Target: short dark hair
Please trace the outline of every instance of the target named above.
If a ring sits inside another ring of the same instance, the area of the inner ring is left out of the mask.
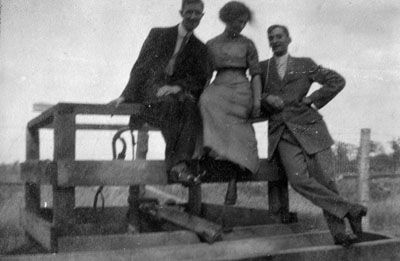
[[[252,13],[250,9],[244,4],[238,1],[231,1],[227,3],[220,9],[219,14],[219,18],[225,23],[230,23],[234,21],[236,19],[243,15],[248,15],[248,21],[250,22],[252,19]]]
[[[202,5],[204,9],[204,4],[202,0],[182,0],[181,10],[183,10],[186,5],[191,4],[202,4]]]
[[[273,24],[275,25],[270,25],[272,26],[268,27],[267,32],[269,34],[275,29],[277,28],[281,28],[287,36],[288,37],[290,37],[290,35],[287,27],[283,25],[277,24]]]

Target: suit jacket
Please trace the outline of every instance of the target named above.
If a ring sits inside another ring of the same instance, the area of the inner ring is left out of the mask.
[[[289,56],[286,73],[282,80],[280,79],[274,59],[267,60],[260,63],[262,71],[263,97],[271,94],[280,96],[284,102],[284,109],[280,111],[275,110],[263,100],[261,105],[264,112],[269,118],[269,145],[268,152],[271,159],[285,128],[291,132],[300,144],[307,154],[313,154],[328,148],[333,144],[333,140],[330,135],[321,114],[310,106],[308,106],[301,102],[303,98],[307,96],[312,83],[317,82],[323,86],[308,96],[312,101],[315,106],[319,109],[323,107],[330,101],[344,88],[345,84],[344,78],[334,71],[317,66],[311,58],[297,58]]]
[[[178,31],[178,26],[164,28],[152,28],[142,47],[139,55],[131,71],[130,78],[121,96],[125,97],[128,102],[144,102],[155,99],[155,95],[159,87],[166,84],[182,86],[184,94],[189,94],[198,99],[206,83],[208,75],[208,66],[207,49],[205,45],[192,34],[184,48],[177,57],[175,61],[175,69],[172,76],[166,76],[165,69],[174,51],[177,39]]]

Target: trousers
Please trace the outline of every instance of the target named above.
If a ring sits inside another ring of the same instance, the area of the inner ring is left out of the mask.
[[[155,127],[160,129],[166,144],[165,153],[165,162],[167,172],[178,163],[191,160],[196,146],[196,142],[198,134],[201,129],[201,118],[197,103],[192,97],[181,94],[173,94],[158,98],[158,99],[149,103],[145,103],[145,109],[139,116],[131,117],[130,125],[136,125],[137,121],[146,122]]]
[[[283,133],[279,142],[277,150],[280,162],[286,174],[288,180],[293,189],[316,205],[322,209],[329,228],[333,234],[344,231],[344,223],[343,219],[350,209],[353,204],[340,196],[336,185],[333,164],[333,151],[329,148],[317,153],[310,155],[306,154],[293,135],[286,129]]]

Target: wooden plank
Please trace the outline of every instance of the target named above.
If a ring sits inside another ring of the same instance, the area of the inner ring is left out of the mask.
[[[271,260],[275,261],[294,260],[326,260],[330,261],[343,260],[369,261],[382,260],[397,260],[400,256],[400,239],[391,239],[381,240],[359,243],[348,249],[339,246],[329,245],[324,245],[310,246],[309,242],[304,241],[304,235],[297,235],[292,237],[287,236],[272,238],[256,238],[232,241],[217,242],[213,244],[196,244],[172,246],[143,248],[131,250],[110,251],[82,252],[52,255],[37,255],[10,257],[10,260],[120,260]],[[308,238],[313,237],[309,233]]]
[[[277,214],[281,216],[281,221],[284,223],[290,223],[289,200],[288,183],[287,179],[280,179],[282,180],[268,182],[268,205],[269,209],[272,213]]]
[[[339,260],[348,261],[365,261],[388,260],[400,260],[400,243],[399,239],[387,239],[385,240],[373,241],[356,244],[350,248],[347,249],[339,246],[328,246],[308,247],[300,249],[294,249],[276,252],[268,255],[261,255],[256,258],[244,258],[241,260],[259,260],[268,257],[268,260],[275,261],[307,260],[314,260],[335,261]]]
[[[217,241],[222,239],[222,227],[219,225],[202,218],[189,214],[181,209],[177,206],[153,206],[143,207],[141,210],[154,216],[158,219],[167,221],[182,228],[187,229],[194,232],[200,236],[204,240],[210,243]]]
[[[81,114],[104,115],[128,115],[140,113],[144,106],[140,104],[123,104],[117,109],[113,106],[106,104],[91,104],[69,103],[58,103],[43,112],[28,123],[28,129],[38,129],[50,124],[53,122],[54,116],[57,113],[68,113]]]
[[[46,250],[53,252],[55,251],[56,242],[55,231],[50,221],[46,220],[39,214],[33,213],[28,210],[23,211],[22,226],[26,233],[43,246]]]
[[[61,186],[78,186],[115,185],[123,186],[137,184],[167,184],[164,161],[156,160],[142,160],[128,161],[112,160],[110,161],[59,161],[57,165],[58,169],[58,184]]]
[[[24,181],[39,184],[57,184],[60,186],[84,186],[111,185],[124,186],[138,184],[157,184],[166,185],[167,181],[164,161],[160,160],[145,160],[123,161],[118,160],[102,161],[86,161],[60,160],[56,162],[52,161],[28,160],[21,164],[21,177]],[[255,181],[251,176],[247,179],[243,179],[239,182],[250,181]],[[224,182],[224,180],[207,180],[204,182]]]
[[[189,214],[200,216],[201,212],[202,202],[202,195],[201,184],[196,184],[196,185],[188,187],[188,195],[187,210]]]
[[[60,237],[69,236],[71,237],[78,236],[103,235],[121,233],[126,233],[127,229],[126,217],[127,207],[106,207],[101,211],[96,211],[90,207],[76,207],[73,211],[68,223],[62,227],[58,228],[58,234]]]
[[[52,123],[54,118],[53,115],[56,110],[57,110],[57,106],[53,106],[55,107],[52,107],[43,112],[36,117],[29,121],[27,125],[27,128],[31,130],[38,130],[38,129],[46,126]]]
[[[21,185],[26,183],[21,179],[21,172],[20,165],[16,163],[12,165],[10,165],[6,164],[1,166],[0,169],[0,185]]]
[[[75,128],[75,114],[58,110],[54,115],[54,149],[53,156],[54,160],[75,160],[75,155],[76,130]],[[63,187],[53,186],[53,222],[56,227],[60,227],[67,223],[72,213],[75,206],[75,191],[74,187]]]
[[[21,174],[21,179],[26,182],[45,185],[46,184],[52,184],[57,185],[57,166],[56,162],[47,160],[29,160],[20,164]]]
[[[70,103],[58,103],[63,108],[72,108],[75,114],[81,114],[104,115],[111,115],[109,114],[118,115],[128,115],[139,114],[144,107],[144,105],[131,103],[132,104],[122,104],[116,109],[113,105],[103,104],[90,104]]]
[[[67,237],[62,237],[58,239],[59,252],[95,251],[108,251],[113,250],[134,249],[152,247],[161,246],[184,245],[200,243],[199,239],[195,233],[187,231],[175,231],[173,232],[160,232],[134,235],[130,234],[116,235],[81,236]]]
[[[392,260],[399,260],[400,254],[400,239],[389,239],[365,242],[356,244],[352,247],[347,249],[339,246],[330,245],[308,246],[300,241],[298,245],[295,249],[288,248],[289,244],[300,238],[280,237],[282,238],[260,238],[223,242],[218,242],[211,245],[207,244],[196,244],[173,246],[144,248],[140,249],[115,251],[78,252],[74,253],[64,253],[53,255],[45,254],[39,255],[9,256],[6,260],[55,260],[59,261],[66,260],[131,260],[270,260],[274,261],[299,260],[321,260],[334,261],[338,260],[359,261]]]
[[[145,191],[145,185],[130,185],[129,188],[129,194],[128,199],[129,209],[127,214],[127,218],[130,226],[130,231],[137,231],[141,232],[143,229],[141,220],[139,212],[139,207],[141,202],[140,199],[144,195]],[[136,150],[136,159],[145,160],[147,156],[148,148],[148,141],[149,137],[148,132],[148,124],[144,124],[138,131],[138,134]],[[134,146],[135,146],[133,136],[132,139],[133,154],[132,159],[135,159]],[[161,173],[165,173],[164,169]]]
[[[262,209],[248,208],[233,206],[218,205],[214,204],[202,203],[202,217],[213,222],[217,223],[222,224],[227,227],[246,226],[263,225],[279,223],[281,222],[280,216],[274,214],[267,210]]]
[[[164,161],[160,160],[145,160],[123,161],[118,160],[102,161],[77,161],[63,160],[57,162],[58,173],[58,177],[57,181],[59,186],[85,186],[108,185],[121,185],[119,186],[138,184],[158,184],[163,185],[167,184],[167,180]],[[239,181],[255,181],[251,176],[247,179],[244,178]],[[207,180],[204,182],[224,182],[224,180]],[[256,180],[260,181],[261,179]]]
[[[241,239],[263,237],[271,237],[302,233],[310,232],[311,229],[301,224],[296,223],[294,224],[279,224],[263,225],[240,227],[234,227],[231,232],[223,235],[223,241],[229,241]],[[331,243],[331,239],[329,238],[329,239]]]
[[[40,185],[29,183],[25,183],[25,208],[34,213],[38,213],[40,206]],[[37,130],[27,129],[26,130],[26,160],[38,160],[40,156],[39,131]]]

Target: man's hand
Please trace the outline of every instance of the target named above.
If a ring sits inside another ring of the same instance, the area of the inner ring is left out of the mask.
[[[318,109],[311,99],[307,97],[305,97],[302,99],[302,103],[316,110],[318,110]]]
[[[172,85],[163,85],[158,91],[156,95],[158,97],[167,96],[165,95],[175,94],[181,91],[183,89],[180,86],[176,85],[170,86]]]
[[[269,95],[265,98],[264,98],[269,105],[278,110],[282,110],[284,107],[284,102],[282,98],[276,95],[271,95],[273,94]]]
[[[122,97],[120,97],[109,102],[108,105],[112,105],[116,107],[114,108],[118,108],[121,104],[125,102],[126,99],[125,98],[121,96]]]
[[[305,96],[302,100],[302,103],[308,106],[310,106],[312,104],[312,100],[310,98],[306,97]]]

